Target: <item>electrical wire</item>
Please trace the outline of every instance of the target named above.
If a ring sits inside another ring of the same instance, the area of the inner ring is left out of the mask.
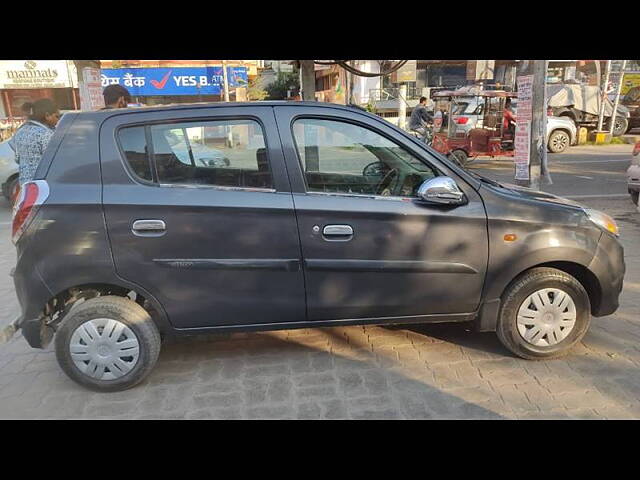
[[[365,77],[374,77],[385,76],[390,74],[396,71],[406,64],[409,60],[402,60],[392,67],[384,71],[376,72],[365,72],[358,69],[348,64],[349,60],[318,61],[314,59],[314,63],[321,65],[339,65],[347,71],[355,75]]]

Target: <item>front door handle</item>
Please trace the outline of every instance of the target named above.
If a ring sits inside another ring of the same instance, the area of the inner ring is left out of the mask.
[[[354,232],[352,227],[348,225],[326,225],[323,229],[323,235],[325,239],[331,241],[350,240],[353,236]]]
[[[156,236],[163,235],[166,231],[166,225],[164,221],[160,220],[138,220],[133,223],[132,227],[132,231],[135,235],[140,236]]]

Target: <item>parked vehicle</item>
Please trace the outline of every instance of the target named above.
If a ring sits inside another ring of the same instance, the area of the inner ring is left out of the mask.
[[[99,391],[123,390],[139,383],[152,369],[158,357],[162,336],[351,325],[470,322],[480,331],[495,331],[508,350],[525,359],[550,359],[566,354],[584,335],[592,318],[616,311],[625,268],[616,222],[605,214],[550,194],[498,183],[462,169],[420,141],[377,116],[347,106],[310,102],[246,102],[170,106],[68,113],[61,120],[33,179],[22,188],[13,221],[13,240],[19,254],[13,278],[22,313],[13,324],[33,348],[42,348],[55,337],[55,354],[62,369],[76,382]],[[183,129],[191,139],[200,130],[206,145],[222,152],[230,164],[198,165],[172,149],[170,130]],[[221,130],[237,140],[226,144],[218,140]]]
[[[514,140],[514,130],[504,129],[503,118],[506,100],[517,97],[517,93],[498,90],[484,90],[463,88],[453,91],[443,90],[435,93],[433,97],[440,109],[447,113],[447,117],[454,117],[456,112],[460,112],[458,102],[469,97],[469,91],[473,91],[479,105],[475,111],[476,123],[475,128],[458,128],[468,123],[465,116],[458,115],[457,119],[452,118],[446,122],[446,126],[438,129],[437,113],[434,122],[436,127],[432,144],[434,149],[450,158],[459,165],[464,167],[480,156],[488,156],[492,158],[498,156],[505,156],[509,157],[515,155]]]
[[[15,160],[15,154],[13,149],[9,145],[9,139],[0,143],[0,183],[3,195],[9,202],[14,197],[19,186],[18,179],[18,165]]]
[[[482,114],[484,107],[484,103],[479,96],[470,96],[468,97],[458,97],[453,107],[452,117],[456,125],[456,131],[468,133],[473,129],[482,127]],[[549,152],[554,153],[562,153],[571,145],[577,144],[577,129],[574,122],[566,117],[547,116],[547,144]],[[517,98],[512,98],[512,109],[517,117]]]
[[[637,206],[639,205],[640,187],[640,142],[637,142],[634,147],[632,154],[630,165],[627,172],[628,191],[634,204]]]
[[[548,106],[552,108],[554,116],[570,118],[578,127],[585,127],[589,129],[597,128],[600,110],[600,104],[601,92],[598,86],[571,84],[547,84]],[[618,105],[613,132],[613,136],[621,136],[628,130],[630,115],[629,109],[622,105]],[[606,97],[604,112],[604,128],[609,130],[613,109],[613,103]]]
[[[629,120],[629,124],[627,132],[633,129],[640,128],[640,87],[632,87],[626,94],[623,98],[621,102],[630,112]]]

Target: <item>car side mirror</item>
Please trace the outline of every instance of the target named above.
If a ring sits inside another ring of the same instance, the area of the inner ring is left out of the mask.
[[[459,188],[456,183],[452,178],[445,176],[440,176],[424,181],[417,190],[417,196],[421,199],[427,202],[432,203],[448,205],[461,205],[467,202],[464,194]]]

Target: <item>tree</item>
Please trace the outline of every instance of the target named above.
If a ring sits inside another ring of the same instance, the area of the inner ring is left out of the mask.
[[[252,101],[259,100],[264,100],[268,96],[268,92],[262,88],[261,81],[260,77],[255,77],[250,79],[248,84],[247,95],[248,100]]]
[[[295,70],[294,72],[279,72],[276,80],[265,87],[269,100],[282,100],[286,99],[289,91],[299,91],[300,87],[298,74]]]

